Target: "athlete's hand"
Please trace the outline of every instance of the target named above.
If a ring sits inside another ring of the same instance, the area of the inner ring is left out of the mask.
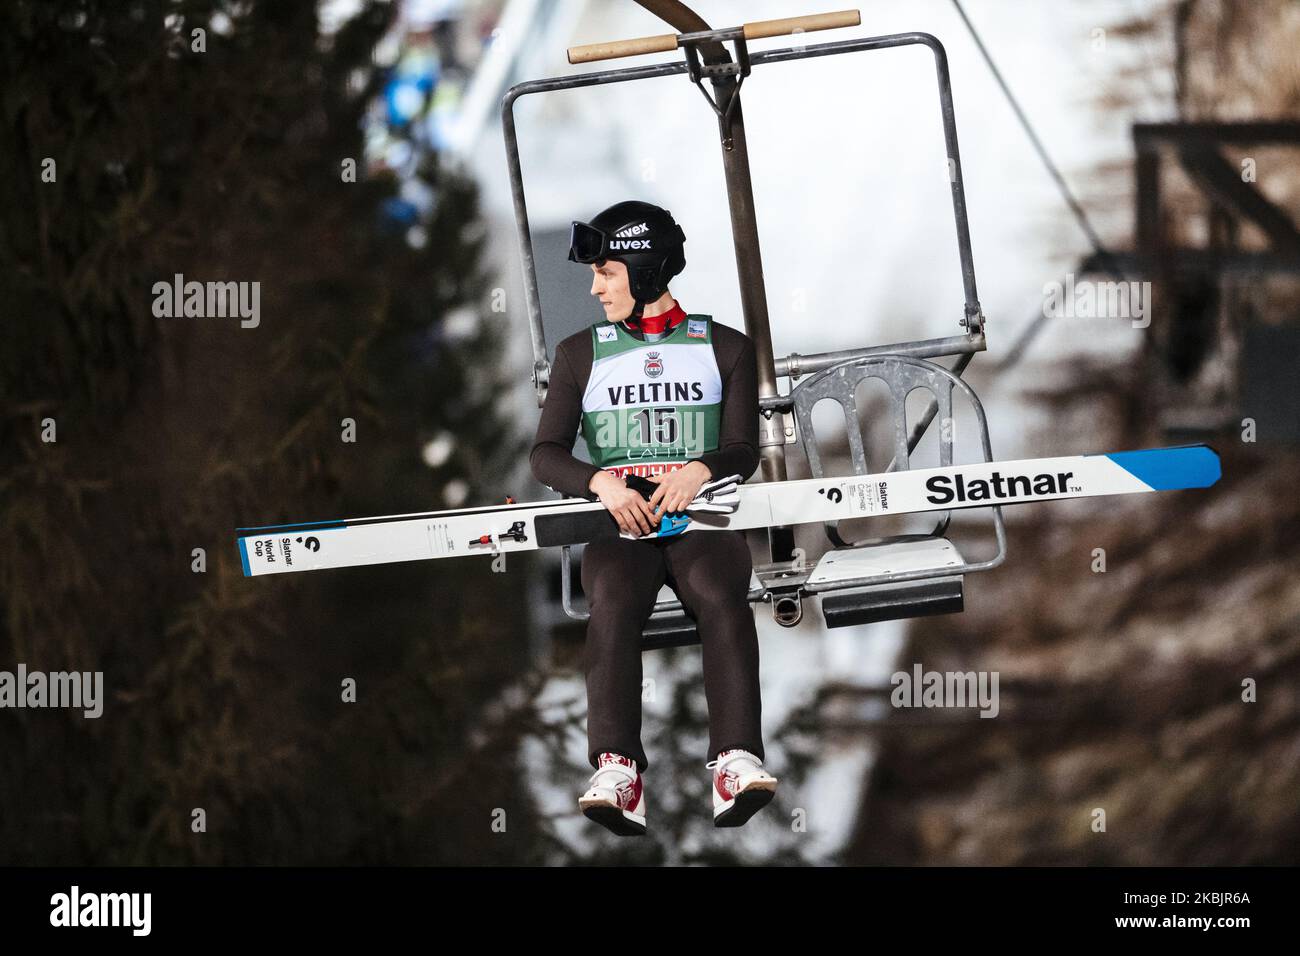
[[[649,503],[639,492],[627,487],[625,479],[603,470],[593,476],[588,489],[597,494],[601,502],[614,517],[622,531],[638,538],[658,528],[659,522]]]
[[[692,461],[681,468],[664,474],[651,476],[647,479],[659,485],[649,500],[656,525],[665,513],[683,512],[699,492],[702,485],[713,477],[708,467],[700,461]]]

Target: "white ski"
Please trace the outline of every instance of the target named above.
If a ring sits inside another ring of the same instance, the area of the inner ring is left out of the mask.
[[[1218,454],[1201,444],[1127,452],[969,464],[877,474],[742,485],[735,475],[709,482],[684,514],[665,515],[658,530],[639,539],[648,540],[693,531],[749,529],[879,516],[1212,486],[1221,476]],[[245,576],[249,576],[406,561],[528,551],[625,535],[602,504],[581,499],[558,500],[243,529],[237,541]],[[638,486],[648,498],[653,483]]]

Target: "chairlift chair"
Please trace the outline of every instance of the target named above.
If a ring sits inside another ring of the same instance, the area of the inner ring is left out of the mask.
[[[761,466],[764,481],[786,480],[785,446],[800,443],[814,477],[825,477],[812,412],[819,401],[832,400],[842,408],[854,474],[870,473],[856,396],[861,382],[878,378],[888,389],[893,429],[893,459],[886,471],[909,470],[912,453],[933,421],[953,422],[953,392],[959,393],[973,412],[983,461],[993,461],[986,417],[976,394],[960,376],[975,353],[985,350],[984,317],[978,301],[946,54],[940,40],[926,33],[906,33],[750,53],[746,40],[860,24],[857,10],[711,29],[684,7],[645,0],[642,5],[670,21],[681,33],[570,48],[569,60],[575,63],[683,48],[683,61],[523,82],[512,86],[503,99],[502,118],[534,355],[533,378],[540,407],[545,401],[549,367],[513,112],[515,101],[526,95],[687,74],[717,114],[742,294],[742,313],[758,357]],[[739,88],[754,67],[808,58],[894,48],[923,44],[934,56],[965,300],[960,335],[810,355],[773,356],[756,230]],[[831,548],[809,569],[794,553],[792,528],[769,528],[770,562],[754,567],[748,600],[769,603],[777,623],[794,627],[802,618],[804,598],[818,597],[826,626],[836,627],[962,611],[964,575],[997,567],[1006,558],[1006,535],[1000,506],[990,510],[997,552],[985,560],[968,561],[948,537],[950,514],[945,513],[932,532],[848,541],[834,522],[824,526]],[[677,599],[657,602],[643,632],[643,650],[700,643],[695,620]],[[590,613],[575,606],[570,546],[561,548],[562,609],[574,620],[586,621]],[[930,402],[918,421],[907,420],[907,397],[918,388],[929,392]],[[940,465],[954,465],[954,428],[940,427]],[[934,362],[942,356],[956,359],[950,369]],[[778,377],[792,385],[784,395],[776,388]],[[703,88],[705,78],[714,86],[712,98]],[[734,60],[722,44],[732,43]]]

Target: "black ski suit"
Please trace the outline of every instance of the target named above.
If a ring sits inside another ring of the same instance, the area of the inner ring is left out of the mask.
[[[668,583],[697,624],[702,645],[703,669],[710,724],[709,760],[725,749],[745,749],[763,759],[758,643],[753,614],[747,599],[753,559],[742,531],[711,531],[680,534],[657,540],[606,539],[586,544],[581,563],[581,582],[590,607],[585,653],[589,761],[595,769],[599,753],[609,750],[633,758],[642,772],[649,765],[641,740],[641,633],[663,583]],[[600,468],[571,454],[581,423],[582,401],[593,359],[590,328],[559,342],[530,460],[532,475],[553,490],[594,501],[599,499],[587,486]],[[712,345],[722,382],[722,405],[718,449],[698,456],[715,478],[737,473],[747,480],[759,465],[756,357],[752,341],[738,330],[714,322]],[[667,318],[671,328],[686,315],[677,305]],[[642,332],[628,328],[629,334],[645,339]]]

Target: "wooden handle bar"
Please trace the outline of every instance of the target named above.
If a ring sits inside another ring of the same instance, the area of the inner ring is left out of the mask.
[[[809,32],[860,25],[860,13],[856,8],[840,11],[747,23],[743,25],[745,39],[750,40],[791,34],[797,31]]]
[[[609,41],[567,48],[568,60],[571,64],[583,63],[649,53],[674,51],[677,47],[677,34],[667,34],[616,41]]]
[[[746,23],[741,28],[744,38],[748,40],[791,34],[797,31],[807,32],[860,25],[860,11],[851,9],[841,11]],[[679,35],[672,33],[624,40],[603,42],[568,48],[568,61],[573,64],[651,53],[674,51],[679,45]]]

